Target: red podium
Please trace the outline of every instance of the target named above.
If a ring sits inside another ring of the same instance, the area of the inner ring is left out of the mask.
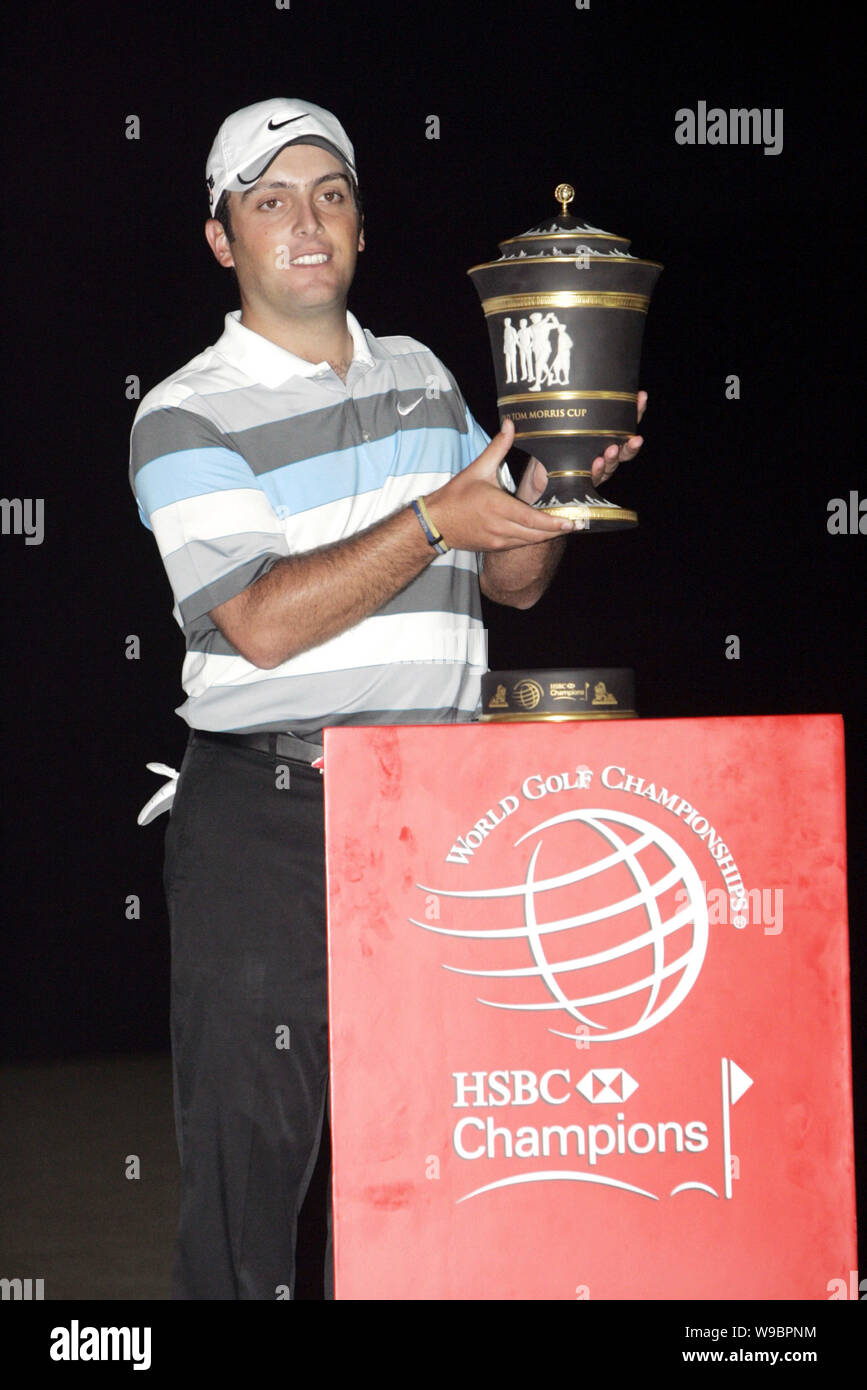
[[[849,1017],[842,719],[836,716],[778,717],[328,730],[325,743],[336,1297],[343,1299],[826,1299],[856,1268]]]

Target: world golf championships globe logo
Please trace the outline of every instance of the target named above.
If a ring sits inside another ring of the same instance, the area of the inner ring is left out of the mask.
[[[524,678],[515,684],[513,688],[513,694],[516,700],[524,710],[530,711],[536,708],[542,699],[544,692],[538,682],[530,678]]]
[[[572,1020],[569,1031],[551,1026],[552,1034],[596,1042],[620,1040],[648,1030],[670,1015],[685,999],[700,973],[708,941],[708,912],[702,881],[684,849],[665,831],[633,814],[607,809],[572,809],[540,823],[515,841],[517,851],[523,845],[524,872],[514,883],[461,890],[417,885],[424,892],[452,902],[440,909],[440,922],[411,920],[428,931],[463,942],[463,961],[444,964],[447,970],[492,981],[478,1001],[495,1009],[538,1014],[562,1024],[564,1014]]]

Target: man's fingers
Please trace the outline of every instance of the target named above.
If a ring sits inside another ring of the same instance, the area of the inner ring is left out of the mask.
[[[580,529],[580,524],[567,518],[559,517],[547,518],[556,523],[552,528],[541,528],[535,525],[525,525],[521,523],[511,523],[504,533],[504,539],[513,542],[515,546],[529,544],[535,544],[550,540],[559,535],[567,534],[575,529]],[[542,513],[538,515],[548,515]]]
[[[464,471],[464,476],[478,477],[482,476],[488,481],[496,481],[497,470],[506,457],[514,442],[514,423],[506,416],[499,432],[494,436],[484,450]]]
[[[544,531],[551,535],[571,531],[575,526],[571,519],[559,515],[555,515],[533,508],[531,520],[519,523],[538,531]]]
[[[648,400],[648,393],[642,390],[638,392],[637,399],[637,422],[640,422],[645,412]]]
[[[611,472],[606,470],[603,459],[597,458],[591,466],[591,481],[594,486],[598,486],[605,482],[611,476]]]
[[[586,523],[582,518],[574,520],[533,509],[530,519],[509,519],[502,532],[504,539],[513,540],[516,545],[532,544],[551,539],[558,535],[563,535],[575,530],[584,530]]]
[[[430,518],[449,545],[457,549],[495,550],[542,542],[577,529],[570,519],[550,515],[531,506],[540,496],[547,478],[546,469],[536,460],[532,460],[521,483],[518,495],[513,495],[499,485],[498,471],[514,441],[514,426],[510,418],[505,417],[500,431],[474,462],[426,498]]]
[[[504,417],[500,431],[492,438],[490,443],[475,462],[480,462],[484,460],[486,465],[493,464],[494,470],[503,461],[514,443],[515,427],[510,417]]]
[[[532,504],[542,495],[547,484],[548,476],[546,467],[537,459],[531,458],[526,468],[515,495],[521,500]]]
[[[551,515],[545,512],[533,509],[531,520],[509,518],[509,525],[517,528],[529,538],[540,540],[550,538],[555,535],[574,530],[573,522],[567,518]]]
[[[592,483],[598,485],[608,480],[616,470],[620,459],[621,450],[615,445],[609,445],[603,455],[594,460],[591,469]]]
[[[643,438],[639,436],[632,436],[619,448],[614,445],[608,447],[605,451],[604,456],[597,457],[591,466],[592,480],[595,486],[608,480],[616,470],[620,462],[628,462],[637,455],[643,444]]]
[[[530,484],[535,491],[540,495],[544,491],[548,481],[548,472],[544,465],[537,459],[531,458],[527,471]]]
[[[516,534],[520,532],[530,539],[540,540],[573,530],[573,525],[570,519],[553,515],[541,510],[534,508],[514,497],[503,495],[497,501],[495,516],[506,530],[514,530]]]
[[[643,437],[639,436],[632,436],[621,447],[619,453],[618,462],[625,462],[630,460],[636,456],[643,444]]]

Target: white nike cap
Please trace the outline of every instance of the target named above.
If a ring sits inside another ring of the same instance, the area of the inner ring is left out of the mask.
[[[256,182],[281,149],[293,144],[314,144],[338,156],[347,166],[353,179],[357,181],[354,150],[342,126],[333,114],[311,103],[295,99],[277,98],[252,105],[234,112],[221,125],[207,160],[206,175],[212,216],[224,191],[243,191]]]

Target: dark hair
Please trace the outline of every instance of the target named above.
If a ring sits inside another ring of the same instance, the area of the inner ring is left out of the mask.
[[[230,243],[234,241],[235,235],[232,227],[229,191],[225,190],[221,195],[213,214],[214,218],[222,224],[227,239]],[[358,213],[360,231],[363,221],[363,210],[358,186],[350,173],[349,180],[354,204]]]
[[[230,243],[234,241],[235,237],[232,227],[229,194],[227,189],[222,194],[212,215],[222,224],[226,237]]]

